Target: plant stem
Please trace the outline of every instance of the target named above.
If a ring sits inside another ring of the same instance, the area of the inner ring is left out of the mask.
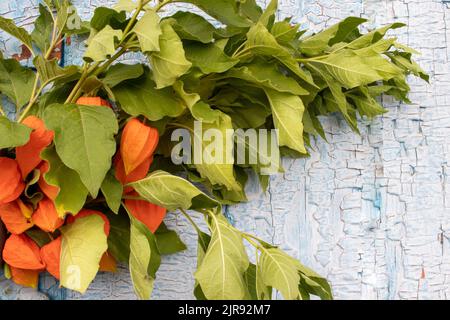
[[[233,58],[237,57],[240,53],[240,51],[244,48],[247,43],[247,41],[244,41],[236,50],[232,56],[232,58]]]
[[[200,234],[202,232],[198,226],[195,222],[185,210],[180,208],[179,210],[180,210],[186,219],[190,222],[197,232],[198,233]]]
[[[124,45],[128,35],[134,26],[137,19],[144,6],[150,1],[139,0],[139,4],[133,16],[129,22],[123,34],[123,37],[119,44],[117,48],[121,47],[121,49],[117,52],[110,58],[104,62],[104,63],[100,68],[99,66],[101,62],[97,62],[97,63],[90,67],[85,64],[82,76],[77,83],[65,103],[74,103],[81,93],[80,90],[87,78],[91,75],[95,76],[107,70],[108,67],[121,56],[127,51],[127,47],[128,46]],[[134,34],[128,41],[132,41],[136,38]]]
[[[71,93],[67,99],[65,103],[72,103],[74,99],[78,94],[78,92],[82,87],[84,83],[84,81],[88,78],[89,74],[89,66],[86,62],[83,67],[83,71],[81,77],[73,89]]]
[[[172,2],[174,2],[174,0],[165,0],[161,2],[156,6],[155,5],[154,9],[156,12],[160,11],[163,7],[171,3]]]
[[[137,19],[145,4],[144,4],[142,0],[139,0],[137,10],[136,8],[135,12],[127,25],[123,33],[123,37],[119,44],[120,47],[125,41],[130,31],[131,31],[135,24]]]
[[[58,36],[57,22],[58,22],[56,17],[56,20],[52,9],[44,0],[44,3],[47,8],[49,13],[50,13],[53,23],[53,27],[50,45],[46,53],[45,54],[45,60],[48,60],[52,53],[55,47],[56,47],[57,39],[59,39]]]
[[[126,47],[122,47],[118,52],[109,59],[93,73],[94,76],[98,75],[107,70],[108,67],[121,56],[127,51],[127,49]]]
[[[247,241],[254,247],[258,250],[261,250],[261,246],[260,244],[255,242],[254,239],[257,240],[256,238],[248,234],[244,233],[241,232],[242,237]]]
[[[18,120],[19,123],[23,121],[28,113],[31,109],[40,93],[43,88],[42,88],[38,90],[39,80],[40,76],[37,72],[33,88],[31,95],[31,99],[28,104],[22,112],[21,115]],[[38,93],[36,96],[36,92]]]

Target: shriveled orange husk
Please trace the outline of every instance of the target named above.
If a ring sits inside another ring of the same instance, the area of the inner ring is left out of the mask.
[[[147,160],[153,156],[159,141],[159,135],[158,130],[144,124],[137,119],[131,119],[126,125],[123,131],[121,142],[120,151],[123,161],[126,176],[132,172]]]
[[[32,217],[33,222],[42,230],[48,232],[52,233],[64,224],[64,220],[60,218],[58,214],[55,206],[52,200],[45,198],[38,203],[38,208]]]
[[[18,235],[12,234],[7,240],[3,252],[3,258],[6,263],[12,267],[29,270],[41,270],[45,268],[45,266],[41,259],[40,254],[40,250],[36,243],[24,234]]]
[[[117,271],[117,263],[113,256],[108,252],[105,252],[101,259],[99,271],[104,272],[113,272],[113,273]]]
[[[43,161],[38,168],[40,172],[40,177],[38,183],[39,187],[44,194],[50,199],[54,201],[58,195],[59,193],[59,188],[48,184],[45,179],[45,174],[48,173],[48,172],[50,168],[48,162],[44,161]]]
[[[153,161],[153,157],[147,159],[138,167],[129,174],[127,175],[125,172],[124,165],[120,154],[117,154],[116,158],[114,162],[115,172],[117,180],[120,181],[123,185],[144,179],[147,175],[150,169],[151,165]],[[126,194],[134,190],[130,187],[126,187],[123,192]]]
[[[17,199],[24,190],[25,186],[20,171],[18,163],[13,159],[1,157],[0,160],[0,173],[1,177],[0,182],[0,204],[3,204],[11,202]]]
[[[107,101],[99,97],[81,97],[77,100],[76,104],[80,105],[95,106],[100,106],[111,107],[111,104]]]
[[[28,219],[26,217],[23,213],[21,209],[18,200],[7,204],[0,205],[0,217],[9,232],[13,234],[21,234],[33,227],[33,223]]]
[[[60,259],[62,240],[61,236],[56,239],[41,248],[40,253],[42,261],[45,263],[47,271],[58,280],[60,279]]]
[[[11,274],[13,282],[19,285],[36,289],[38,287],[40,270],[29,270],[21,269],[13,267],[10,267]]]
[[[166,209],[158,206],[149,202],[142,200],[125,200],[125,206],[134,217],[145,225],[154,234],[163,221],[166,215],[167,211]]]
[[[81,211],[75,216],[70,215],[67,219],[67,224],[70,224],[74,222],[78,219],[79,219],[93,215],[98,215],[103,219],[105,223],[104,227],[104,231],[107,236],[109,236],[110,230],[110,223],[108,219],[104,214],[100,212],[95,210],[84,209]]]
[[[38,118],[34,116],[28,116],[22,123],[33,129],[33,132],[31,133],[29,142],[26,145],[16,148],[16,159],[19,165],[23,178],[25,179],[31,171],[32,171],[39,165],[42,160],[40,156],[41,152],[52,143],[54,136],[54,132],[46,129],[44,122]]]

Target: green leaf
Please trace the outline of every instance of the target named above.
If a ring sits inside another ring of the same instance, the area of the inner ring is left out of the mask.
[[[377,42],[383,38],[389,30],[401,28],[406,26],[405,24],[401,23],[395,23],[391,24],[375,30],[364,35],[352,41],[348,46],[348,48],[355,49],[361,49],[371,45],[372,44]]]
[[[26,235],[32,239],[39,247],[42,247],[46,245],[52,241],[52,238],[48,235],[50,234],[39,229],[34,229],[34,228],[26,231]]]
[[[202,263],[208,249],[209,245],[211,241],[211,236],[207,234],[200,231],[198,233],[197,262],[197,269],[199,268]],[[195,297],[199,300],[205,301],[207,299],[204,294],[197,280],[195,280],[194,293]]]
[[[8,97],[16,106],[18,110],[24,106],[30,100],[33,89],[36,76],[31,69],[21,66],[19,62],[14,59],[10,59],[6,60],[0,59],[0,92]]]
[[[90,38],[88,42],[88,47],[84,55],[84,59],[89,62],[100,62],[105,60],[109,58],[116,53],[115,43],[115,39],[121,39],[122,35],[122,31],[113,29],[108,25]]]
[[[241,1],[239,5],[239,11],[240,15],[246,17],[252,21],[257,22],[260,18],[263,12],[260,6],[259,7],[255,0],[244,0],[246,1]]]
[[[301,87],[293,78],[288,77],[281,72],[276,64],[264,62],[260,60],[259,61],[253,62],[240,68],[232,69],[223,76],[241,79],[252,83],[261,86],[262,88],[266,87],[281,92],[290,93],[296,95],[307,95],[310,93]]]
[[[12,19],[8,19],[1,16],[0,17],[0,29],[1,29],[10,35],[16,38],[20,41],[32,52],[33,52],[32,45],[32,41],[31,37],[27,31],[24,28],[16,26],[13,20]]]
[[[187,93],[184,88],[184,83],[181,81],[177,81],[173,86],[173,90],[177,93],[184,102],[191,112],[192,116],[197,120],[207,123],[211,123],[218,122],[220,118],[220,112],[212,109],[209,105],[202,101],[200,96],[196,93]]]
[[[270,32],[281,45],[287,46],[295,48],[295,44],[299,37],[300,33],[298,32],[300,25],[292,25],[289,21],[285,20],[284,21],[276,22],[271,29]]]
[[[60,270],[61,274],[61,285],[67,288],[84,294],[95,277],[98,271],[100,261],[103,255],[107,250],[107,238],[104,232],[105,221],[98,215],[94,215],[78,219],[73,223],[62,228],[61,227],[62,239]]]
[[[35,21],[35,28],[31,34],[31,37],[33,41],[41,51],[44,54],[46,54],[50,47],[54,24],[52,14],[48,10],[43,4],[39,4],[39,11],[40,15]]]
[[[210,44],[190,43],[185,46],[186,54],[187,59],[192,62],[193,66],[199,68],[202,72],[206,74],[213,73],[221,73],[226,71],[230,69],[240,62],[238,59],[234,59],[226,55],[223,50],[218,47],[214,44]]]
[[[59,1],[55,1],[55,5],[57,13],[56,16],[56,21],[57,29],[61,31],[67,35],[73,32],[79,32],[81,31],[78,24],[81,20],[77,13],[76,9],[69,0],[61,0]],[[74,19],[80,19],[73,25],[71,24]],[[71,31],[72,28],[76,31]],[[68,24],[70,17],[70,23]]]
[[[328,281],[316,273],[312,270],[300,264],[299,268],[301,280],[300,287],[302,287],[304,291],[317,296],[324,300],[332,300],[333,298],[332,290]]]
[[[123,186],[115,177],[114,172],[110,170],[102,184],[101,190],[106,199],[106,201],[109,207],[114,213],[118,214],[121,204],[122,197],[123,193]]]
[[[115,153],[116,149],[116,142],[114,137],[118,132],[118,124],[114,112],[109,108],[97,108],[90,106],[53,104],[46,109],[44,113],[44,120],[48,128],[55,131],[55,143],[57,152],[66,166],[76,171],[94,199],[96,198],[99,190],[107,173],[111,167],[111,160]]]
[[[270,109],[263,108],[259,105],[245,101],[235,103],[243,105],[241,106],[235,105],[231,107],[221,106],[217,106],[220,110],[224,112],[231,117],[232,120],[235,127],[244,129],[249,128],[258,128],[262,126],[266,123],[267,119],[271,114]]]
[[[140,300],[150,300],[157,271],[161,262],[161,258],[158,249],[155,236],[141,223],[132,217],[130,237],[130,257],[129,262],[131,278],[132,279],[135,291]]]
[[[272,288],[267,286],[262,282],[261,269],[255,265],[251,263],[245,274],[246,280],[250,295],[251,300],[272,300]]]
[[[109,87],[112,88],[127,80],[136,79],[140,77],[144,74],[144,67],[140,64],[133,64],[133,65],[118,63],[109,68],[105,76],[102,80],[103,83]]]
[[[416,62],[412,60],[412,54],[407,52],[395,52],[393,53],[389,53],[387,54],[395,64],[404,70],[408,72],[410,72],[416,76],[421,78],[425,81],[429,83],[430,77]]]
[[[377,53],[368,51],[363,55],[351,50],[346,49],[323,57],[312,60],[309,63],[325,71],[341,84],[345,88],[349,89],[370,84],[380,80],[388,80],[399,74],[400,70]]]
[[[342,42],[351,34],[358,30],[357,27],[368,20],[362,18],[356,17],[350,17],[337,24],[323,31],[309,37],[301,41],[299,48],[302,53],[308,56],[316,56],[322,53],[330,46],[337,43]]]
[[[11,280],[12,277],[11,270],[8,264],[4,263],[3,266],[3,273],[4,277],[8,280]]]
[[[94,15],[92,18],[90,23],[91,27],[98,31],[102,30],[107,26],[113,29],[121,29],[125,27],[127,18],[125,12],[119,12],[110,8],[103,7],[99,7],[94,10]]]
[[[361,87],[357,92],[347,94],[347,97],[351,99],[361,115],[371,118],[381,115],[388,111],[383,107],[371,96],[370,96],[368,91],[365,87]]]
[[[275,38],[262,23],[258,23],[250,29],[247,35],[247,41],[244,50],[257,55],[272,57],[278,60],[287,68],[300,78],[315,87],[312,77],[301,68],[299,64],[289,50],[279,44]]]
[[[167,226],[163,223],[158,229],[155,233],[156,240],[159,251],[162,255],[169,255],[181,252],[187,249],[186,245],[182,241],[176,232],[171,230],[167,228]]]
[[[134,11],[138,7],[138,3],[132,0],[119,0],[117,4],[115,5],[114,5],[113,9],[119,12],[123,11],[130,12]]]
[[[235,178],[234,172],[233,146],[226,141],[231,138],[227,136],[233,128],[232,122],[230,117],[221,111],[218,123],[202,123],[201,129],[196,129],[193,123],[186,124],[193,128],[191,132],[194,150],[193,151],[195,164],[196,168],[203,178],[207,178],[213,185],[219,185],[224,186],[230,191],[241,191],[242,188]],[[205,132],[220,134],[224,138],[216,137],[212,137],[210,142],[204,139]],[[222,151],[222,154],[215,153]],[[201,159],[195,159],[200,157],[201,155]]]
[[[260,260],[257,266],[260,268],[261,280],[264,285],[268,287],[272,287],[280,291],[285,300],[296,300],[300,298],[298,287],[300,281],[300,277],[299,273],[300,263],[282,251],[276,248],[270,248],[268,249],[264,248],[261,253]]]
[[[152,53],[150,56],[151,63],[155,81],[158,89],[167,87],[172,85],[178,78],[184,74],[191,68],[192,64],[186,59],[183,45],[179,37],[172,27],[173,20],[165,20],[161,22],[162,35],[160,37],[160,51]]]
[[[278,0],[271,0],[271,1],[264,11],[260,17],[259,22],[260,23],[266,27],[268,27],[272,20],[273,21],[275,19],[275,15],[278,9]]]
[[[156,51],[160,51],[160,37],[162,34],[162,30],[160,24],[160,17],[155,11],[151,10],[147,10],[141,19],[138,21],[133,29],[133,31],[137,36],[139,40],[142,52],[144,53],[148,53]]]
[[[78,67],[74,66],[69,66],[65,68],[61,68],[58,64],[57,59],[47,60],[40,55],[34,59],[34,64],[40,76],[41,81],[45,84],[48,84],[55,81],[59,81],[61,82],[64,78],[69,79],[78,73]]]
[[[130,255],[130,220],[127,214],[108,214],[108,219],[110,223],[110,234],[108,237],[108,249],[115,259],[123,263],[128,263]]]
[[[206,19],[194,13],[188,12],[179,11],[174,15],[170,17],[176,20],[176,22],[173,26],[174,29],[180,37],[181,39],[198,41],[206,44],[212,42],[214,38],[215,27],[209,23]]]
[[[286,146],[296,151],[304,154],[307,153],[304,145],[303,136],[303,125],[302,121],[305,108],[301,99],[297,96],[287,93],[282,93],[266,88],[265,91],[270,102],[272,109],[275,126],[275,128],[279,130],[279,146]]]
[[[304,114],[303,121],[304,127],[304,131],[309,134],[316,136],[320,135],[326,142],[326,136],[324,130],[320,121],[316,115],[312,112],[310,112],[314,110],[310,110],[306,109]]]
[[[178,2],[183,2],[190,3],[195,5],[204,11],[211,16],[222,22],[227,25],[231,26],[240,27],[247,27],[251,25],[251,21],[239,15],[238,5],[238,1],[234,0],[216,0],[212,2],[209,0],[178,0]]]
[[[224,216],[220,215],[210,215],[210,225],[212,236],[206,253],[200,266],[195,274],[195,277],[208,300],[242,300],[248,295],[248,291],[244,275],[249,266],[249,262],[247,254],[243,244],[243,240],[241,234],[231,226]]]
[[[280,151],[279,153],[278,144],[273,150],[272,145],[272,136],[269,134],[255,138],[255,139],[250,138],[242,131],[236,131],[235,134],[236,138],[235,141],[238,154],[238,160],[240,154],[244,154],[244,149],[246,154],[257,155],[256,163],[247,163],[247,157],[246,157],[245,161],[239,161],[242,166],[246,165],[253,167],[255,172],[267,175],[271,175],[283,172],[281,164]],[[267,153],[261,152],[263,144],[267,151]],[[245,187],[246,183],[240,183]]]
[[[32,129],[19,123],[13,122],[7,118],[1,115],[0,120],[0,149],[12,148],[22,146],[26,144],[29,140]]]
[[[141,197],[150,202],[165,208],[170,211],[181,209],[187,210],[192,209],[199,209],[214,208],[219,206],[219,203],[202,192],[189,182],[183,178],[175,176],[163,171],[157,171],[150,174],[147,178],[130,184],[130,186],[138,192]]]
[[[142,115],[151,121],[158,121],[166,117],[176,118],[182,114],[185,110],[185,106],[182,101],[175,97],[171,88],[157,89],[155,88],[155,84],[151,78],[150,72],[145,78],[134,81],[130,81],[124,82],[112,89],[117,100],[125,112],[133,116],[137,116]]]
[[[82,209],[86,201],[88,191],[82,182],[77,172],[65,166],[57,154],[55,148],[48,148],[41,153],[41,157],[49,163],[50,168],[48,173],[44,177],[46,182],[50,185],[58,187],[60,190],[55,202],[56,209],[60,217],[64,217],[67,213],[76,214]]]
[[[358,131],[356,115],[352,111],[351,107],[348,102],[343,90],[342,86],[338,82],[334,80],[332,76],[325,71],[320,68],[313,67],[316,72],[321,76],[328,86],[328,89],[324,91],[323,100],[328,108],[328,112],[341,112],[347,122],[355,132],[360,132]]]

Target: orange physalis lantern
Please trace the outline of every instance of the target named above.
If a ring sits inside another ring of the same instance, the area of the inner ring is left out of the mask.
[[[111,107],[111,104],[107,101],[99,97],[81,97],[77,100],[76,104],[80,105],[95,106],[100,106]]]
[[[41,270],[45,268],[45,266],[41,259],[40,254],[40,250],[38,246],[34,241],[24,234],[20,235],[12,234],[7,240],[4,247],[3,252],[3,258],[6,263],[12,267],[29,270]]]
[[[8,158],[0,158],[0,171],[2,174],[0,181],[0,204],[3,204],[11,202],[17,199],[23,191],[25,187],[19,168],[18,164],[15,160]]]
[[[64,220],[60,218],[58,214],[55,206],[52,200],[46,198],[39,202],[38,208],[32,217],[34,223],[43,231],[52,233],[53,232],[64,224]]]
[[[19,202],[21,200],[19,200],[6,204],[0,205],[0,217],[9,232],[13,234],[21,234],[33,227],[33,223],[26,217],[20,207]]]
[[[46,129],[44,122],[38,118],[34,116],[28,116],[23,122],[23,124],[33,129],[34,129],[30,136],[30,140],[26,145],[16,148],[16,159],[19,165],[23,178],[25,179],[31,171],[32,171],[39,165],[42,160],[40,156],[41,152],[52,143],[54,136],[54,132]]]
[[[67,224],[70,224],[74,222],[78,219],[79,219],[93,215],[98,215],[103,219],[105,223],[104,227],[104,231],[107,236],[109,236],[110,230],[110,223],[107,217],[102,213],[98,211],[85,209],[81,211],[75,216],[68,216],[67,220]]]
[[[46,270],[53,276],[57,279],[60,279],[60,259],[62,240],[61,236],[46,245],[41,248],[40,253],[42,260],[46,266]]]
[[[41,271],[37,270],[28,270],[16,268],[14,267],[10,267],[11,275],[13,281],[18,285],[29,287],[36,289],[38,287],[39,279],[39,275]]]
[[[159,141],[159,134],[157,129],[147,126],[137,119],[133,119],[128,122],[123,131],[120,149],[121,156],[124,164],[125,174],[128,175],[150,158],[151,158],[156,149]]]
[[[147,159],[140,165],[130,173],[127,175],[125,172],[124,164],[122,158],[120,154],[117,154],[116,158],[114,162],[115,172],[117,180],[121,182],[123,185],[144,179],[147,175],[150,169],[151,165],[153,161],[153,156]],[[126,194],[134,190],[129,187],[124,188],[124,193]]]
[[[166,209],[158,206],[149,202],[142,200],[125,200],[125,207],[129,210],[130,214],[145,225],[154,234],[163,221],[166,215],[167,211]]]
[[[117,271],[117,263],[113,256],[108,252],[105,252],[102,257],[100,263],[99,271],[104,272],[113,272],[113,273]]]
[[[49,170],[49,166],[48,162],[44,161],[43,161],[39,167],[40,175],[40,177],[38,183],[39,187],[44,194],[50,199],[54,201],[58,195],[59,193],[59,188],[48,184],[45,179],[45,175]]]

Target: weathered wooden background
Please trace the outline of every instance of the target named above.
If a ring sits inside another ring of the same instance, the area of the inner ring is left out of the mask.
[[[305,26],[317,30],[350,15],[370,18],[369,26],[373,27],[397,21],[405,22],[409,27],[396,32],[401,41],[422,52],[419,62],[431,74],[431,85],[411,78],[413,105],[402,105],[387,99],[383,102],[391,112],[372,122],[360,121],[362,136],[355,136],[339,118],[324,121],[329,143],[319,140],[309,160],[284,161],[286,174],[272,178],[269,191],[264,195],[253,183],[249,187],[252,202],[228,209],[228,215],[238,227],[255,233],[267,240],[279,245],[330,279],[336,299],[450,299],[450,5],[438,0],[281,0],[279,17],[292,16]],[[180,216],[170,215],[168,224],[179,229],[190,249],[184,253],[166,258],[159,272],[154,299],[193,299],[192,290],[196,251],[195,235]],[[100,275],[88,293],[84,296],[58,289],[56,283],[44,277],[40,287],[41,293],[19,288],[0,278],[0,299],[40,298],[45,299],[134,299],[132,285],[126,270],[122,269],[120,273],[112,275]],[[36,15],[37,0],[1,0],[0,14],[14,19],[21,25],[30,26]],[[115,1],[103,0],[74,0],[82,16],[89,17],[96,6],[110,5]],[[75,41],[66,48],[65,57],[68,62],[79,62],[82,45]],[[11,54],[19,54],[16,41],[0,33],[0,48]]]

